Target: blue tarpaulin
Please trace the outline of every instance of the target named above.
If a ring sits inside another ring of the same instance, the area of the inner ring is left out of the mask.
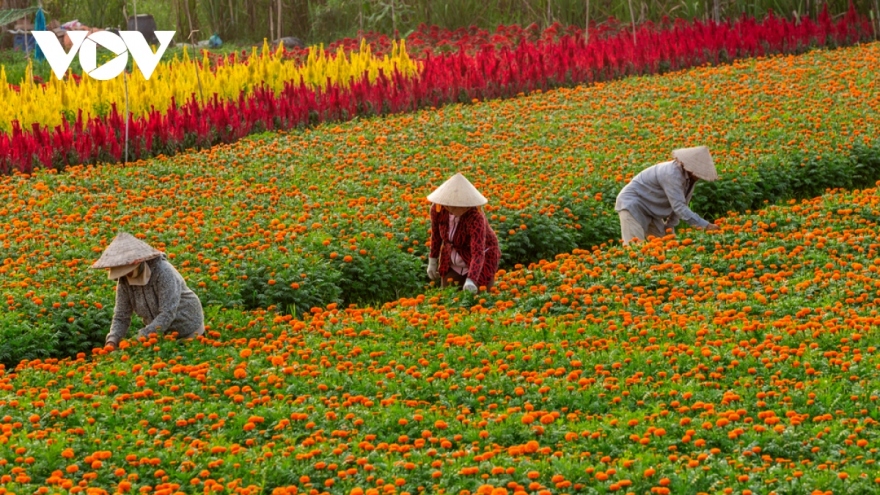
[[[46,31],[46,20],[45,15],[41,7],[37,10],[35,22],[34,31]],[[45,56],[38,44],[35,51],[35,58],[37,61],[41,61],[45,60]]]

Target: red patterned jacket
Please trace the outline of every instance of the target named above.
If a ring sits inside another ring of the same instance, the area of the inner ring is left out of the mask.
[[[430,258],[439,258],[439,274],[444,277],[451,268],[451,249],[454,248],[468,266],[468,276],[478,287],[487,285],[494,277],[497,271],[501,255],[496,234],[489,225],[485,216],[479,208],[472,208],[460,217],[451,244],[448,240],[449,214],[445,208],[438,212],[435,205],[431,205],[431,235]]]

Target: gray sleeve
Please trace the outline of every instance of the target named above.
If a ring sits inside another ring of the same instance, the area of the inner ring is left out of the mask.
[[[158,331],[165,331],[169,330],[177,315],[177,310],[180,303],[182,288],[180,282],[174,275],[173,267],[160,265],[161,268],[152,273],[156,280],[150,280],[150,285],[154,284],[154,289],[157,291],[159,303],[159,313],[150,324],[140,330],[139,335],[146,337]]]
[[[127,288],[120,279],[117,283],[115,308],[110,331],[105,340],[105,344],[112,342],[116,347],[126,337],[131,323],[132,309],[130,298]]]
[[[679,223],[679,219],[686,221],[690,225],[702,228],[705,228],[709,223],[690,209],[686,201],[684,187],[679,177],[676,176],[678,171],[673,167],[668,167],[660,180],[662,186],[673,211],[668,220],[666,225],[670,228],[674,227]]]

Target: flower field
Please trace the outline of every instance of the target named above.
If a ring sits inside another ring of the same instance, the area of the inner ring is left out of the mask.
[[[0,178],[0,494],[39,493],[449,495],[874,493],[880,490],[877,462],[880,445],[880,224],[880,42],[809,52],[807,46],[836,46],[864,40],[864,22],[853,15],[792,24],[780,19],[643,27],[638,46],[617,32],[598,32],[590,45],[577,44],[578,30],[504,28],[495,33],[423,29],[401,46],[379,37],[359,46],[346,39],[322,53],[254,54],[239,60],[207,61],[198,81],[186,59],[158,69],[164,90],[147,95],[142,81],[128,88],[137,96],[133,157],[156,157],[123,165],[73,165],[121,158],[119,87],[68,81],[2,91],[37,125],[0,135],[0,169],[29,171]],[[164,251],[203,302],[207,334],[194,341],[128,339],[113,353],[100,348],[113,312],[114,282],[90,266],[120,229]],[[492,291],[478,295],[434,288],[425,277],[429,219],[426,195],[459,170],[490,200],[484,209],[502,245],[502,267]],[[712,150],[721,180],[698,184],[692,208],[722,226],[718,232],[691,231],[622,248],[613,198],[643,167],[669,159],[672,148],[703,144]],[[52,92],[69,110],[110,107],[103,116],[55,117],[36,105],[33,91]],[[217,96],[176,105],[202,85]],[[273,84],[258,84],[266,70],[281,74]]]
[[[496,290],[478,299],[468,293],[432,292],[374,308],[319,307],[297,319],[272,312],[228,310],[211,314],[209,335],[187,345],[168,340],[127,341],[120,351],[64,360],[34,360],[0,372],[0,492],[5,493],[438,493],[869,493],[878,489],[878,306],[880,295],[877,188],[838,193],[725,219],[719,233],[653,240],[632,250],[612,247],[582,250],[500,275]]]
[[[58,349],[87,351],[102,341],[112,312],[113,286],[103,273],[87,269],[119,228],[129,230],[170,254],[172,261],[213,312],[222,307],[265,308],[272,305],[296,315],[329,304],[385,302],[424,290],[423,268],[428,239],[426,194],[460,169],[491,199],[486,211],[502,245],[502,267],[509,268],[616,239],[620,232],[612,201],[627,179],[643,167],[668,158],[672,147],[705,144],[712,149],[723,181],[698,185],[694,209],[711,217],[760,207],[766,201],[821,194],[826,187],[864,187],[880,177],[877,136],[880,94],[874,73],[880,48],[877,42],[853,48],[743,61],[730,65],[537,94],[518,99],[450,107],[408,115],[322,127],[298,133],[262,136],[200,152],[134,164],[129,167],[73,167],[63,173],[42,170],[31,177],[16,176],[0,179],[0,239],[3,249],[0,286],[7,310],[0,315],[0,362],[12,364],[23,358],[49,357]]]
[[[626,31],[594,33],[593,41],[585,42],[580,31],[550,27],[539,38],[533,30],[503,27],[490,36],[485,32],[445,32],[426,29],[415,34],[413,60],[401,45],[377,39],[377,55],[362,44],[354,52],[349,44],[339,44],[335,58],[315,50],[306,58],[298,51],[287,61],[265,49],[260,56],[201,65],[178,61],[160,66],[154,85],[132,77],[132,116],[127,131],[123,87],[119,82],[52,81],[41,85],[26,83],[22,89],[7,86],[0,71],[0,96],[13,103],[0,111],[0,155],[0,173],[29,172],[36,168],[64,168],[70,165],[137,160],[230,142],[259,131],[308,127],[315,123],[406,112],[448,104],[511,97],[533,91],[726,62],[734,59],[778,53],[797,54],[814,47],[836,47],[875,39],[871,21],[852,10],[835,21],[825,12],[817,20],[788,21],[771,16],[759,22],[747,17],[719,24],[699,22],[641,26],[634,35]]]

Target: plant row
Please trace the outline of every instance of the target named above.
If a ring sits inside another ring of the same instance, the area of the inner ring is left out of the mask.
[[[478,296],[452,291],[432,291],[376,308],[317,307],[298,318],[272,311],[210,310],[208,334],[196,341],[127,340],[119,351],[84,353],[74,359],[31,360],[0,372],[0,493],[157,492],[412,494],[424,491],[460,494],[635,493],[868,493],[877,489],[878,417],[880,264],[877,188],[837,193],[726,218],[718,232],[657,239],[629,248],[614,246],[582,250],[500,274],[495,289]]]
[[[181,88],[193,93],[179,98],[166,93],[159,95],[172,101],[169,108],[157,107],[126,122],[124,107],[120,109],[117,87],[115,103],[101,105],[100,112],[91,118],[81,108],[67,112],[59,125],[22,125],[13,121],[11,132],[0,135],[0,173],[27,172],[40,167],[60,169],[73,164],[131,161],[229,142],[246,135],[267,130],[304,128],[320,122],[348,120],[357,117],[406,112],[453,103],[511,97],[538,90],[609,80],[631,75],[649,74],[776,53],[800,53],[812,47],[834,47],[864,41],[873,36],[869,20],[852,11],[835,22],[826,13],[817,20],[786,21],[772,16],[760,22],[746,17],[726,23],[679,23],[664,30],[645,25],[634,35],[624,32],[587,43],[580,35],[566,34],[553,41],[523,42],[512,47],[488,43],[471,55],[462,50],[422,59],[416,76],[399,69],[380,70],[374,78],[365,72],[360,78],[349,72],[345,82],[330,80],[326,86],[312,87],[303,79],[284,80],[282,89],[270,86],[268,68],[247,81],[250,88],[236,95],[225,95],[232,86],[222,83],[220,93],[207,97],[195,94],[191,76]],[[22,108],[37,113],[37,104]],[[264,63],[276,67],[280,63],[273,59]],[[268,81],[259,85],[260,77]]]
[[[327,53],[320,47],[309,48],[300,62],[283,59],[282,50],[271,52],[265,43],[258,55],[256,47],[246,60],[238,61],[233,57],[228,60],[211,62],[206,51],[200,61],[190,59],[187,51],[167,63],[160,63],[148,81],[135,70],[136,75],[104,81],[70,77],[60,80],[53,76],[44,84],[7,85],[4,71],[0,67],[0,97],[9,104],[0,109],[0,130],[8,131],[17,125],[23,128],[59,129],[63,121],[73,125],[73,136],[83,135],[82,122],[112,130],[112,118],[124,119],[127,102],[132,119],[146,118],[178,108],[178,103],[190,100],[198,107],[214,97],[225,101],[248,97],[256,88],[278,93],[287,83],[317,89],[332,83],[343,90],[354,80],[375,81],[381,72],[415,76],[419,65],[408,57],[404,42],[393,43],[388,53],[382,57],[374,56],[365,42],[356,49],[345,52],[340,46],[334,55]]]
[[[449,107],[409,115],[323,126],[300,133],[266,135],[196,153],[142,162],[129,167],[72,167],[64,174],[49,170],[0,179],[0,248],[0,295],[7,300],[3,320],[4,362],[85,350],[103,341],[112,312],[113,286],[103,273],[87,268],[119,230],[130,231],[167,254],[207,308],[269,307],[300,316],[316,306],[378,303],[422,293],[428,281],[423,272],[428,240],[428,204],[424,198],[457,170],[466,174],[491,202],[483,209],[500,240],[504,269],[619,239],[619,226],[613,206],[616,193],[641,168],[669,159],[672,147],[706,144],[713,151],[721,178],[716,183],[698,183],[693,208],[710,219],[722,218],[729,211],[757,210],[767,202],[819,195],[828,187],[861,188],[877,178],[878,81],[873,75],[880,44],[756,60],[656,77],[630,78],[610,84],[549,92],[503,101]]]

